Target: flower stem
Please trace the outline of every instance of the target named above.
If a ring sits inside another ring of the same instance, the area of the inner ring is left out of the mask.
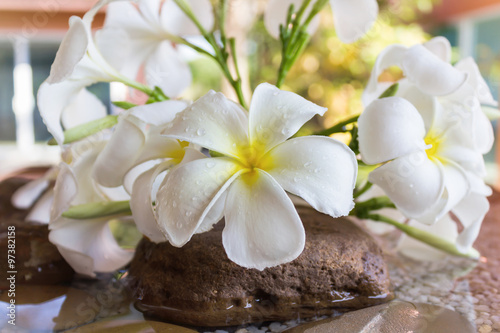
[[[62,217],[73,219],[77,219],[81,220],[98,218],[102,217],[120,215],[126,216],[132,214],[129,201],[113,201],[109,202],[105,202],[89,203],[70,207],[68,210],[62,213]]]
[[[207,32],[196,17],[188,4],[183,0],[174,0],[179,7],[197,27],[201,34],[214,50],[214,55],[182,39],[182,43],[203,54],[207,55],[216,61],[221,69],[224,75],[236,93],[240,104],[245,108],[248,108],[242,90],[242,82],[236,60],[234,60],[235,70],[237,74],[235,79],[229,68],[228,63],[229,55],[227,51],[228,47],[228,39],[226,38],[225,25],[227,9],[227,0],[222,0],[220,9],[217,16],[219,23],[219,27],[221,31],[221,44],[218,43],[213,33]],[[229,40],[229,42],[233,59],[237,56],[234,48]]]
[[[332,134],[337,133],[341,133],[349,131],[344,127],[346,126],[353,123],[357,122],[359,115],[356,115],[333,126],[329,128],[315,133],[314,135],[329,136]]]
[[[430,233],[414,227],[401,223],[382,215],[378,214],[369,214],[366,218],[374,221],[387,223],[397,228],[405,233],[409,236],[429,245],[452,255],[462,257],[475,259],[479,258],[480,254],[478,251],[473,248],[467,253],[460,252],[457,248],[455,244],[437,236]]]
[[[372,186],[373,184],[367,181],[365,185],[359,190],[354,193],[354,198],[357,198],[368,191]]]
[[[282,43],[282,57],[277,80],[276,87],[281,87],[290,69],[297,60],[304,50],[310,39],[307,29],[312,20],[326,4],[329,0],[317,0],[305,20],[301,22],[303,16],[307,8],[313,0],[304,0],[298,11],[294,14],[293,9],[293,5],[290,6],[287,16],[286,25],[280,27],[280,39]]]
[[[68,144],[82,139],[99,132],[104,129],[110,128],[117,124],[118,120],[118,115],[108,115],[108,116],[88,122],[64,131],[64,140],[63,144]],[[57,143],[54,138],[48,141],[48,145],[56,145]]]

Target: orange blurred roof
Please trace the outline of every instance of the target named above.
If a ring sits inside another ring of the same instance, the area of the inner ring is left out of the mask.
[[[435,7],[432,15],[437,21],[442,22],[447,22],[459,19],[460,18],[470,16],[479,13],[486,12],[493,7],[497,7],[500,11],[500,0],[441,0],[441,3]]]

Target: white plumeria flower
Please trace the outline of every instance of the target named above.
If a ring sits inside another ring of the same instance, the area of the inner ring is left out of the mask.
[[[225,215],[226,223],[223,233],[223,244],[229,259],[244,267],[261,269],[292,261],[302,252],[305,241],[304,228],[292,202],[285,191],[300,196],[320,212],[336,217],[346,215],[353,207],[352,193],[355,183],[357,171],[357,162],[354,154],[345,144],[328,137],[303,137],[287,140],[315,115],[324,113],[326,109],[318,106],[293,93],[282,91],[270,84],[261,84],[255,89],[248,115],[239,105],[212,91],[178,114],[163,133],[167,136],[202,146],[225,156],[196,160],[180,165],[168,173],[156,195],[156,213],[159,226],[163,228],[172,245],[179,247],[187,243],[194,233],[208,230]]]
[[[483,218],[489,207],[486,196],[491,194],[491,189],[485,185],[481,178],[481,166],[485,162],[472,141],[473,133],[460,125],[460,119],[454,116],[455,109],[447,109],[436,100],[430,106],[416,99],[415,105],[400,97],[391,97],[373,101],[361,115],[358,122],[359,130],[359,146],[363,161],[368,164],[386,163],[369,173],[369,181],[381,187],[403,214],[409,218],[431,225],[451,211],[459,218],[464,228],[457,240],[457,247],[462,251],[467,252],[475,239]]]
[[[95,272],[111,272],[124,266],[133,258],[133,252],[122,249],[118,244],[112,234],[108,224],[111,219],[120,219],[120,217],[105,217],[86,220],[76,220],[63,217],[62,213],[66,211],[72,206],[91,203],[126,200],[130,197],[123,189],[107,189],[96,184],[92,177],[92,168],[98,155],[106,143],[102,141],[92,141],[86,140],[73,145],[75,150],[74,159],[71,164],[61,163],[59,167],[59,172],[54,189],[54,200],[51,213],[49,240],[56,246],[61,254],[77,273],[95,277]]]
[[[353,43],[364,35],[371,27],[376,20],[378,15],[378,5],[376,0],[329,0],[333,11],[335,29],[340,40],[345,43]],[[278,39],[280,35],[280,26],[285,24],[289,7],[293,4],[296,12],[304,0],[269,0],[265,11],[264,22],[267,30],[274,38]],[[319,25],[319,17],[317,16],[311,22],[308,28],[308,33],[313,34]]]
[[[152,205],[155,200],[155,193],[158,187],[153,185],[164,178],[158,178],[163,172],[168,170],[182,161],[186,152],[187,144],[182,143],[178,140],[164,137],[159,134],[167,124],[174,119],[175,115],[186,108],[189,102],[169,100],[164,102],[135,107],[121,114],[114,132],[93,166],[93,176],[100,185],[111,187],[117,187],[123,185],[131,197],[131,204],[134,220],[140,232],[156,243],[168,240],[157,226]],[[199,152],[200,157],[206,157]]]
[[[426,108],[430,109],[436,97],[442,102],[456,109],[462,109],[454,115],[463,119],[461,125],[465,127],[473,127],[466,130],[473,131],[473,140],[478,151],[483,154],[487,153],[492,147],[494,140],[493,128],[489,125],[489,121],[481,108],[481,104],[496,108],[499,104],[494,99],[476,64],[471,57],[459,61],[455,66],[450,65],[452,51],[449,41],[443,37],[435,37],[428,42],[410,47],[395,44],[388,47],[379,55],[371,74],[369,82],[363,94],[363,101],[366,106],[377,98],[390,84],[378,82],[379,75],[386,69],[392,66],[399,66],[402,70],[405,78],[400,81],[400,90],[396,96],[402,96]]]
[[[127,43],[133,51],[127,57],[122,73],[132,78],[136,77],[140,68],[144,65],[145,79],[150,86],[159,86],[165,94],[171,97],[179,96],[191,83],[192,78],[190,69],[179,53],[174,41],[180,37],[196,35],[200,34],[197,28],[176,4],[173,0],[166,0],[162,4],[162,0],[139,0],[137,9],[130,1],[112,3],[108,7],[105,25],[102,31],[104,35],[112,34],[117,30],[125,31],[127,35]],[[186,3],[191,7],[194,14],[207,31],[212,29],[214,23],[213,10],[209,0],[187,0]],[[103,46],[103,50],[113,50],[120,46],[121,41],[116,39],[108,38],[109,43]]]
[[[52,188],[50,188],[52,182],[56,180],[58,173],[58,167],[52,167],[41,177],[31,181],[21,187],[12,195],[11,202],[14,207],[25,210],[30,209],[30,211],[24,220],[28,221],[48,224],[50,220],[50,210],[53,202],[54,192]]]
[[[92,35],[91,27],[95,14],[104,6],[116,0],[101,0],[88,12],[82,18],[75,16],[70,17],[70,28],[63,40],[57,53],[48,78],[40,87],[38,94],[38,106],[42,117],[49,131],[60,145],[64,142],[64,136],[61,120],[65,128],[74,127],[75,122],[79,124],[101,118],[106,115],[106,109],[100,100],[84,88],[97,82],[124,81],[128,80],[117,71],[127,49],[125,43],[113,49],[107,49],[104,54],[98,50],[112,41],[125,41],[127,35],[120,31],[104,34],[97,33],[95,39]]]

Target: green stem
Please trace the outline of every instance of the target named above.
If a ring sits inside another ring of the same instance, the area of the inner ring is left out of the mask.
[[[63,144],[68,144],[82,139],[99,132],[104,129],[110,128],[117,124],[118,120],[118,115],[108,115],[108,116],[95,120],[80,125],[64,131],[64,140]],[[50,145],[57,145],[56,139],[52,139],[47,143]]]
[[[341,133],[349,131],[345,128],[345,126],[356,122],[358,119],[360,115],[356,115],[333,126],[329,128],[316,133],[314,135],[328,136],[335,133]]]
[[[66,212],[62,213],[62,217],[73,219],[85,220],[117,215],[121,215],[126,216],[131,215],[130,205],[129,201],[114,201],[110,202],[105,202],[91,203],[74,206],[70,207]]]
[[[372,186],[373,184],[369,182],[367,182],[362,188],[354,193],[354,198],[358,198],[359,197],[363,194],[367,192]]]
[[[399,83],[394,83],[382,93],[379,97],[379,99],[395,96],[399,88]]]
[[[366,218],[374,221],[383,222],[392,225],[405,233],[409,236],[429,245],[452,255],[461,257],[477,259],[481,255],[478,251],[473,248],[467,253],[462,253],[457,249],[456,245],[444,239],[430,233],[414,227],[401,223],[382,215],[376,214],[369,214]]]
[[[222,47],[218,44],[213,34],[206,31],[198,20],[185,0],[174,0],[179,7],[197,27],[200,32],[208,43],[212,46],[215,54],[213,55],[205,51],[182,39],[182,44],[186,45],[201,53],[209,56],[217,62],[227,80],[233,88],[237,95],[239,102],[244,108],[248,108],[243,95],[241,79],[239,75],[239,68],[234,69],[238,75],[236,79],[232,75],[227,62],[228,58],[227,47],[227,40],[225,36],[225,23],[219,22],[220,29],[224,29],[224,32],[221,31],[221,37]],[[225,11],[219,15],[219,20],[224,20],[225,22],[227,8],[227,4],[225,0],[223,0],[221,9]],[[232,57],[236,57],[235,53]],[[222,32],[224,35],[222,38]],[[237,62],[235,62],[236,67]]]
[[[293,7],[290,7],[287,18],[287,26],[281,27],[280,38],[282,42],[282,57],[277,80],[276,85],[279,89],[283,83],[290,69],[302,53],[309,42],[310,37],[306,30],[312,20],[326,4],[329,0],[318,0],[316,1],[306,19],[302,23],[301,21],[306,9],[310,4],[312,0],[304,0],[300,8],[292,19],[292,13]],[[291,23],[291,32],[290,30],[289,23]]]

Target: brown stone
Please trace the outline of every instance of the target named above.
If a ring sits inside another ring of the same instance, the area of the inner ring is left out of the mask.
[[[235,264],[228,259],[222,245],[221,233],[223,226],[222,221],[210,232],[196,235],[183,248],[176,248],[167,243],[156,244],[144,239],[139,245],[129,271],[130,283],[138,298],[137,307],[146,314],[161,318],[166,321],[197,326],[225,326],[264,321],[283,321],[299,317],[303,318],[357,309],[386,302],[392,298],[389,288],[388,270],[384,261],[381,250],[371,237],[346,218],[334,219],[307,208],[298,208],[306,230],[306,245],[303,253],[293,262],[263,270],[246,269]]]
[[[13,193],[20,187],[28,182],[30,178],[22,177],[15,177],[6,179],[0,183],[0,250],[0,261],[2,264],[2,276],[8,271],[17,271],[16,278],[16,283],[21,284],[56,284],[71,280],[74,272],[61,256],[55,246],[49,242],[48,237],[49,230],[47,225],[43,224],[24,221],[29,210],[20,210],[13,207],[10,200]],[[8,268],[8,244],[15,245],[14,262],[14,269]],[[8,231],[8,226],[15,227],[15,238],[12,238],[9,244]],[[4,289],[8,287],[7,280],[3,277],[0,281],[0,289]]]
[[[426,333],[448,332],[459,333],[474,333],[475,329],[469,321],[458,313],[442,307],[429,304],[394,301],[389,303],[347,313],[339,317],[331,318],[306,324],[284,331],[288,333],[320,333],[343,332],[356,333],[360,332],[381,333],[399,333],[403,332]]]

